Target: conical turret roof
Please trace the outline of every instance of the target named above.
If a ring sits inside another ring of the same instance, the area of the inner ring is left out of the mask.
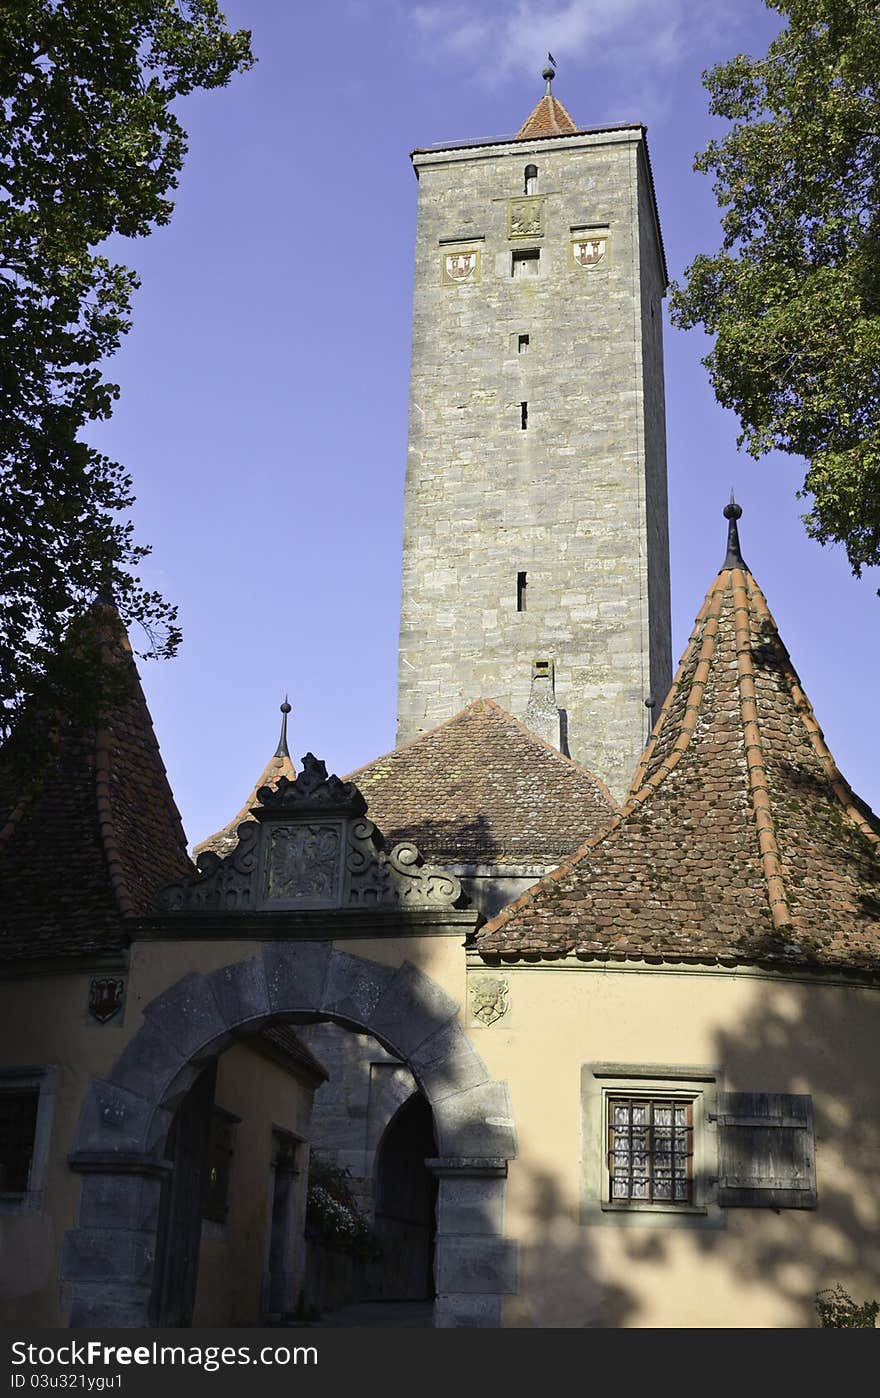
[[[296,769],[289,753],[287,741],[287,717],[290,712],[290,706],[286,699],[281,707],[282,718],[281,734],[277,749],[257,779],[247,799],[237,814],[219,830],[194,846],[193,854],[196,859],[204,852],[210,852],[223,859],[234,850],[238,842],[237,832],[240,825],[254,819],[251,809],[258,804],[257,794],[262,786],[273,786],[283,777],[292,782],[296,777]]]
[[[125,919],[151,911],[159,888],[190,871],[185,836],[173,798],[126,633],[115,606],[101,601],[82,620],[65,642],[86,660],[98,652],[113,673],[112,700],[100,706],[100,715],[88,721],[41,709],[37,702],[23,731],[46,728],[50,735],[43,749],[31,752],[18,732],[0,752],[0,960],[75,956],[116,949],[126,943]]]
[[[724,567],[712,584],[624,806],[616,820],[477,933],[476,948],[485,955],[539,955],[705,962],[795,964],[880,972],[880,821],[840,775],[757,581],[741,558],[735,523],[738,507],[730,506],[731,541]]]

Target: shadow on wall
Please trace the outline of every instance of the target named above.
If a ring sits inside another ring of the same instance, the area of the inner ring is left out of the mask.
[[[624,1262],[639,1272],[639,1292],[662,1286],[672,1267],[679,1272],[698,1261],[701,1273],[716,1280],[722,1297],[730,1297],[729,1320],[722,1313],[709,1322],[682,1315],[677,1324],[761,1325],[763,1313],[769,1326],[815,1327],[817,1291],[840,1283],[859,1302],[880,1293],[880,1208],[875,1183],[880,1146],[880,1107],[876,1069],[877,991],[780,981],[764,983],[737,1031],[717,1031],[715,1061],[724,1067],[726,1090],[811,1094],[814,1109],[818,1209],[725,1208],[725,1226],[718,1230],[633,1230],[619,1235]],[[601,1324],[642,1323],[631,1305],[623,1309],[611,1291]]]

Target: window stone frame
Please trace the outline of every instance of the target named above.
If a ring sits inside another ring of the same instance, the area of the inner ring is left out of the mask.
[[[723,1069],[716,1065],[665,1065],[650,1063],[591,1062],[581,1065],[581,1184],[580,1223],[585,1226],[718,1229],[726,1226],[725,1214],[717,1200],[718,1162],[718,1137],[714,1122],[718,1094],[723,1088]],[[693,1201],[687,1204],[611,1200],[607,1158],[609,1100],[620,1095],[656,1100],[684,1096],[693,1104]]]
[[[26,1065],[19,1067],[0,1067],[0,1093],[33,1090],[38,1091],[38,1099],[33,1141],[33,1150],[28,1178],[28,1189],[23,1193],[0,1191],[0,1216],[32,1214],[42,1212],[49,1156],[49,1150],[57,1089],[57,1065]]]

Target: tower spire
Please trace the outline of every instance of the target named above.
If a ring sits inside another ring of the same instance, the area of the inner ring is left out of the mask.
[[[280,711],[282,715],[281,732],[278,746],[274,755],[277,758],[290,757],[287,740],[287,728],[288,716],[291,711],[291,707],[288,701],[288,696],[285,694],[285,699],[280,707]]]
[[[723,516],[729,521],[728,530],[727,553],[721,570],[746,567],[741,552],[737,522],[742,515],[742,509],[735,500],[733,489],[731,490],[730,502],[724,507]]]

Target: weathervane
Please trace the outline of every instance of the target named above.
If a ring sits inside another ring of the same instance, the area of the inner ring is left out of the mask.
[[[548,66],[543,70],[542,75],[546,83],[546,91],[545,95],[552,95],[552,81],[556,74],[556,70],[558,66],[552,54],[548,51],[547,60],[548,58]]]

